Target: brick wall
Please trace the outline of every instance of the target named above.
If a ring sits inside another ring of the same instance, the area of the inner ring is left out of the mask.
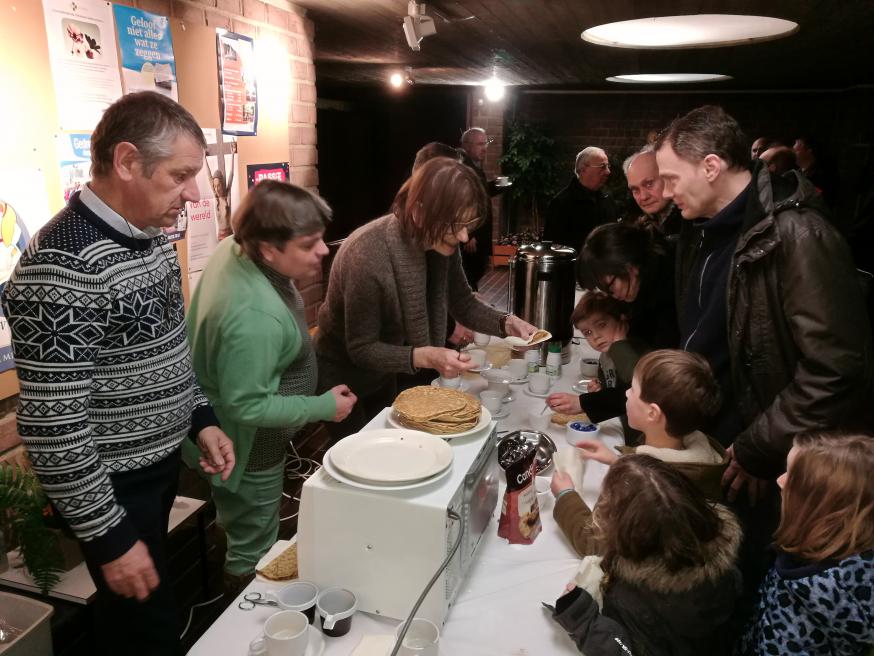
[[[112,0],[117,3],[132,6],[161,15],[177,18],[192,24],[225,29],[254,38],[269,35],[284,46],[288,56],[291,83],[288,113],[288,158],[292,182],[317,193],[319,184],[316,124],[316,100],[315,71],[313,60],[314,42],[314,26],[302,10],[282,0]],[[297,282],[306,304],[306,317],[309,324],[314,325],[318,308],[323,296],[322,277]]]
[[[483,168],[489,181],[502,173],[498,161],[502,155],[504,134],[506,99],[498,102],[491,102],[485,99],[481,88],[477,87],[470,95],[468,127],[479,127],[484,129],[488,137],[494,140],[487,149]],[[493,241],[500,236],[503,231],[502,200],[500,195],[492,199],[493,215],[494,219],[492,229]]]

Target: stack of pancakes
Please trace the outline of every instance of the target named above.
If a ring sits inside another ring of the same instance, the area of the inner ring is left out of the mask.
[[[471,429],[479,422],[481,402],[473,397],[457,390],[430,386],[418,386],[404,391],[396,397],[393,407],[398,422],[410,428],[434,434],[444,435],[463,432]]]

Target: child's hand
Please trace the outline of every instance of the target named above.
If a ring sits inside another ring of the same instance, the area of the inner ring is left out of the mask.
[[[552,411],[567,414],[577,414],[582,412],[579,398],[576,394],[562,393],[553,393],[548,396],[546,400],[547,405]]]
[[[590,379],[587,385],[587,392],[590,393],[601,391],[602,387],[599,379]]]
[[[609,465],[613,464],[618,459],[618,455],[610,449],[607,445],[600,441],[596,440],[580,440],[575,445],[580,451],[581,456],[586,459],[591,459]]]
[[[554,473],[551,482],[551,490],[554,496],[556,497],[563,491],[567,489],[575,489],[573,481],[569,475],[565,472],[557,469]]]

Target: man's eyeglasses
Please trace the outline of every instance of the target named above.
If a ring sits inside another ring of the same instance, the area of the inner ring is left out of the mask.
[[[604,170],[610,170],[610,164],[608,163],[602,163],[604,164],[593,165],[587,164],[582,165],[589,168],[596,168]]]

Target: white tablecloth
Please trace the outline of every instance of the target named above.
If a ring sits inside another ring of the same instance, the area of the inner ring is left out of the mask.
[[[578,653],[574,645],[541,605],[541,600],[552,604],[575,573],[579,560],[551,516],[552,503],[541,514],[543,530],[532,545],[511,545],[497,535],[497,522],[501,501],[479,547],[475,561],[442,630],[440,642],[440,655],[447,656],[533,656]],[[282,587],[281,583],[253,581],[214,623],[188,653],[193,656],[245,655],[249,641],[261,633],[265,621],[276,609],[258,606],[254,611],[241,611],[237,606],[244,593]],[[399,621],[358,612],[355,616],[350,633],[340,638],[326,638],[326,656],[347,656],[353,652],[364,634],[392,634]],[[499,431],[527,428],[528,410],[542,407],[543,400],[525,394],[523,385],[512,385],[513,400],[509,417],[497,421]],[[574,382],[579,379],[579,358],[598,356],[585,344],[573,347],[572,362],[565,367],[553,390],[570,392]],[[585,472],[583,496],[590,507],[594,505],[607,467],[590,461]],[[601,424],[600,437],[610,445],[621,444],[621,428],[617,419]],[[548,432],[560,450],[572,448],[566,441],[563,427],[550,424]],[[475,393],[486,387],[486,382],[480,378],[472,384],[471,392]]]

